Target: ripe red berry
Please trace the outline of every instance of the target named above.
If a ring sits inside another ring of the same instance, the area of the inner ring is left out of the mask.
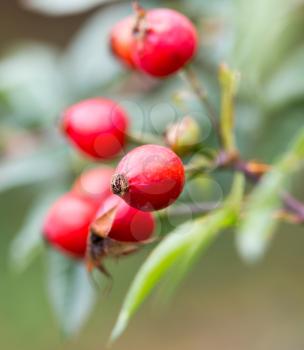
[[[133,35],[133,30],[135,19],[130,16],[118,22],[113,28],[110,34],[110,44],[112,51],[117,58],[129,67],[135,68],[135,66],[132,55],[134,38]]]
[[[151,213],[141,211],[131,207],[120,198],[116,196],[112,195],[104,202],[98,211],[96,217],[100,217],[114,207],[117,206],[114,220],[110,231],[108,237],[123,242],[141,242],[146,240],[150,238],[154,230],[155,226],[155,222],[153,217]]]
[[[85,254],[90,224],[95,217],[97,208],[95,203],[82,197],[70,192],[59,198],[50,209],[45,220],[43,228],[43,235],[50,245],[67,254],[79,258],[83,258]]]
[[[128,125],[128,118],[125,112],[115,102],[108,99],[100,98],[93,98],[78,103],[70,107],[64,112],[62,124],[62,128],[72,144],[87,155],[97,159],[107,159],[112,158],[121,152],[126,140],[126,132]]]
[[[166,207],[173,203],[178,197],[182,191],[184,185],[185,177],[184,167],[179,157],[172,151],[168,148],[156,145],[144,145],[134,149],[125,156],[119,163],[112,180],[112,192],[120,196],[131,206],[144,211],[149,211],[161,209]]]
[[[92,200],[93,200],[99,205],[108,197],[111,195],[111,191],[110,187],[111,179],[114,173],[114,169],[106,167],[96,167],[98,168],[93,168],[86,171],[81,174],[75,182],[72,189],[73,192]]]
[[[198,39],[196,30],[194,26],[187,17],[176,11],[168,9],[160,8],[146,11],[139,21],[135,41],[133,55],[133,59],[137,67],[146,73],[156,77],[164,77],[176,72],[186,64],[194,55],[196,51]]]

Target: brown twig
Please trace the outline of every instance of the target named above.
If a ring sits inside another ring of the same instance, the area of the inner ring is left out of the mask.
[[[244,174],[249,181],[256,184],[261,178],[265,174],[271,169],[271,166],[267,164],[255,161],[246,161],[242,159],[236,154],[231,154],[224,151],[221,151],[213,161],[208,164],[206,163],[188,164],[186,168],[188,175],[196,175],[202,172],[220,170],[227,170],[238,171]],[[284,207],[282,213],[290,218],[289,222],[300,223],[304,223],[304,204],[285,191],[281,195]]]
[[[223,156],[222,156],[217,159],[218,164],[218,168],[225,168],[234,170],[242,172],[246,177],[249,180],[254,183],[258,183],[262,176],[268,172],[271,168],[271,166],[267,164],[253,161],[249,161],[247,162],[239,158],[234,160],[232,159],[225,160]],[[288,192],[281,193],[281,195],[284,207],[285,208],[285,212],[293,214],[293,222],[298,223],[304,223],[304,204],[295,198]]]
[[[282,194],[283,202],[287,210],[295,214],[295,217],[298,221],[298,223],[304,223],[304,204],[295,198],[291,195],[288,193],[286,192]]]

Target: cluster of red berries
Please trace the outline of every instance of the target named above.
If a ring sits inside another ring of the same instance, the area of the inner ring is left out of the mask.
[[[149,238],[152,234],[154,230],[154,219],[151,213],[141,211],[131,207],[125,203],[122,199],[112,194],[110,190],[110,184],[114,169],[103,167],[96,167],[85,172],[77,179],[70,192],[64,195],[56,201],[50,210],[46,218],[43,231],[46,239],[51,245],[63,252],[78,258],[84,258],[87,250],[87,242],[91,224],[99,217],[115,206],[116,210],[115,218],[108,236],[113,239],[118,241],[137,242],[143,241]]]
[[[149,239],[153,233],[155,226],[154,218],[151,212],[167,207],[175,201],[183,190],[185,176],[183,164],[179,157],[170,149],[162,146],[149,144],[135,148],[123,157],[115,170],[110,168],[98,167],[86,171],[77,179],[70,192],[60,197],[50,210],[45,220],[43,231],[46,239],[52,246],[72,256],[82,258],[87,254],[89,233],[96,221],[114,211],[103,237],[119,242],[143,242]],[[178,12],[166,9],[156,9],[147,11],[137,8],[136,14],[121,21],[113,29],[111,35],[111,46],[114,53],[124,62],[130,66],[157,77],[167,76],[175,72],[191,59],[197,47],[197,35],[192,23]],[[62,119],[62,130],[73,146],[90,158],[97,160],[106,160],[114,158],[123,152],[127,141],[127,134],[130,122],[127,113],[116,103],[111,100],[102,98],[93,98],[78,103],[68,108],[64,113]]]

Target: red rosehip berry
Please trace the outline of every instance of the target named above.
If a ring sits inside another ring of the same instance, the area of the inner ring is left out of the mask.
[[[115,25],[111,31],[110,36],[110,46],[113,53],[120,61],[126,65],[131,68],[136,68],[133,59],[133,41],[134,43],[133,30],[135,21],[134,17],[130,16],[120,21]]]
[[[135,41],[133,52],[133,60],[138,68],[148,74],[157,77],[164,77],[176,72],[184,66],[194,55],[196,51],[198,41],[196,29],[187,17],[176,11],[169,9],[158,8],[146,11],[139,21]]]
[[[93,168],[86,171],[81,174],[76,180],[71,191],[87,198],[93,200],[99,205],[108,197],[111,195],[111,189],[110,187],[111,179],[114,173],[114,169],[106,167],[96,167],[98,168]]]
[[[110,231],[108,237],[118,241],[125,242],[140,242],[145,241],[150,238],[153,233],[155,227],[155,223],[154,218],[151,213],[138,210],[130,206],[117,196],[112,195],[104,202],[100,208],[97,213],[96,218],[100,217],[116,206],[116,211],[114,220]]]
[[[87,243],[87,239],[89,232],[89,227],[96,214],[97,208],[96,203],[79,196],[77,194],[69,192],[58,199],[50,209],[46,217],[43,228],[43,234],[48,243],[60,251],[77,258],[83,258],[85,255]]]
[[[183,164],[179,157],[172,151],[166,147],[155,145],[146,145],[135,148],[130,152],[120,161],[113,177],[111,185],[113,193],[119,195],[131,206],[144,211],[149,211],[158,210],[166,207],[173,203],[178,197],[182,191],[185,179],[185,173]]]
[[[116,103],[108,99],[100,98],[93,98],[78,103],[70,107],[64,112],[62,124],[62,128],[72,144],[87,155],[96,159],[108,159],[117,156],[121,151],[124,146],[126,138],[126,132],[128,125],[128,117],[121,107]]]

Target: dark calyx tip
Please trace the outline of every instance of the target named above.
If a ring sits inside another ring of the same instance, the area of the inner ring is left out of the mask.
[[[120,174],[114,174],[112,178],[111,185],[111,187],[112,193],[117,195],[122,196],[126,193],[128,192],[129,188],[128,180],[127,179],[124,175]]]

